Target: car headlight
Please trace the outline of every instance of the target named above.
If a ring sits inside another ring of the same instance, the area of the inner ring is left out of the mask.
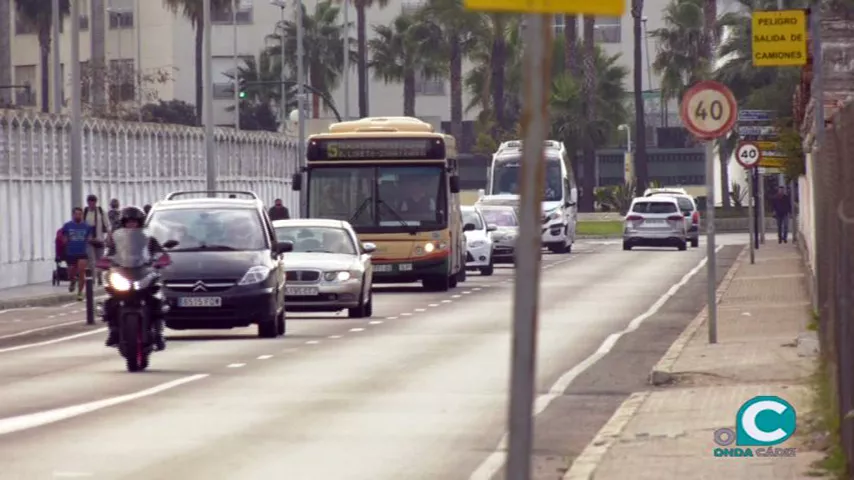
[[[345,282],[354,278],[358,277],[357,273],[350,271],[333,271],[329,272],[324,272],[324,280],[331,282],[336,281],[341,282]]]
[[[487,242],[484,240],[474,240],[476,241],[472,241],[469,245],[470,248],[476,248],[484,246]]]
[[[132,287],[132,283],[127,279],[117,272],[114,271],[109,274],[108,278],[108,282],[112,289],[123,292],[129,291]]]
[[[238,285],[250,285],[260,283],[266,280],[270,273],[270,268],[263,266],[255,266],[250,268],[238,283]]]
[[[560,213],[556,210],[554,210],[550,212],[546,212],[544,215],[545,221],[547,222],[561,218],[560,217]]]

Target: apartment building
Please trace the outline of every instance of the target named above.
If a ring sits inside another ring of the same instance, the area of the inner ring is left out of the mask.
[[[137,101],[134,72],[167,72],[170,78],[165,82],[152,86],[160,100],[178,99],[195,104],[195,36],[193,27],[187,19],[166,9],[162,0],[103,0],[106,5],[105,15],[93,15],[92,0],[76,0],[80,2],[81,60],[85,67],[91,56],[91,24],[93,18],[102,18],[105,23],[105,57],[119,83],[111,87],[110,94],[129,102]],[[235,25],[231,8],[213,13],[212,45],[214,86],[214,120],[219,125],[234,125],[234,114],[225,109],[234,103],[228,73],[234,71],[235,57],[257,56],[270,42],[277,23],[282,18],[293,19],[295,2],[283,9],[267,0],[234,0],[237,8]],[[12,14],[10,29],[4,29],[11,37],[13,84],[30,84],[30,92],[18,91],[15,100],[17,104],[38,107],[41,97],[38,35]],[[628,12],[621,18],[597,18],[596,39],[610,53],[622,53],[621,62],[632,69],[632,19]],[[419,116],[449,119],[450,101],[447,81],[418,78],[416,108]],[[402,86],[383,82],[372,78],[369,89],[370,113],[374,115],[402,115]],[[405,0],[392,3],[384,9],[372,8],[367,15],[370,25],[387,25],[403,11],[416,8],[425,0]],[[61,29],[60,48],[63,81],[67,86],[69,73],[66,65],[70,57],[70,18],[65,18]],[[661,26],[661,11],[669,0],[647,0],[645,4],[646,28],[650,31]],[[353,116],[358,114],[357,75],[354,64],[349,74],[349,110]],[[655,52],[651,39],[644,47],[645,60],[644,65],[645,90],[657,88],[658,82],[648,68],[652,61],[647,46]],[[344,92],[343,85],[331,94],[343,115]],[[555,28],[562,32],[564,17],[556,17]],[[307,9],[313,10],[317,0],[304,0]],[[355,10],[350,6],[349,19],[355,24]],[[472,120],[476,112],[466,115],[466,120]]]

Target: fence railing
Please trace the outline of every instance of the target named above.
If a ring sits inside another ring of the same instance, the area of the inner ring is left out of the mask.
[[[0,272],[0,288],[49,281],[55,258],[54,240],[56,230],[69,219],[72,206],[70,196],[70,123],[69,118],[18,111],[0,110]],[[95,193],[106,211],[110,198],[117,198],[122,205],[152,204],[172,190],[205,188],[206,172],[203,128],[133,123],[88,119],[84,121],[82,147],[84,195]],[[298,194],[290,188],[290,177],[298,168],[296,140],[283,135],[265,132],[241,132],[217,128],[215,132],[218,187],[226,189],[252,190],[267,202],[281,197],[293,213],[298,211]]]
[[[854,421],[848,413],[854,411],[854,322],[852,304],[854,300],[854,215],[854,118],[854,105],[848,104],[833,115],[831,125],[826,130],[820,151],[813,151],[813,160],[810,164],[813,168],[812,207],[815,236],[814,248],[816,287],[815,297],[819,315],[819,334],[822,351],[827,362],[829,372],[835,384],[840,416],[840,436],[849,466],[849,472],[854,472]]]

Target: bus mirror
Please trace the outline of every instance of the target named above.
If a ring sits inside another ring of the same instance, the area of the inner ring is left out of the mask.
[[[292,189],[295,191],[299,191],[301,190],[302,182],[302,177],[301,173],[295,173],[292,177]]]
[[[449,180],[451,193],[459,193],[460,189],[460,183],[459,176],[457,175],[452,175]]]
[[[569,201],[574,204],[577,204],[578,200],[578,191],[575,187],[570,190],[570,199]]]

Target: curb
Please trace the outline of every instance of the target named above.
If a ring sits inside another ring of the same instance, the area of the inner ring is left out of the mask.
[[[561,480],[593,480],[595,472],[601,463],[604,457],[621,436],[627,425],[652,393],[648,391],[634,393],[620,405],[613,415],[597,434],[594,438],[574,460],[570,469]]]
[[[48,307],[60,305],[67,303],[71,303],[76,301],[76,293],[58,293],[33,297],[15,298],[7,300],[0,300],[0,311],[4,310],[21,308],[36,307]],[[94,295],[96,298],[104,293],[103,288],[95,288]]]
[[[652,369],[649,376],[649,383],[655,386],[670,384],[674,379],[674,365],[688,344],[707,319],[707,306],[692,320],[663,356]],[[736,273],[744,262],[748,249],[745,245],[731,266],[722,280],[716,291],[716,303],[719,303],[733,280]]]

